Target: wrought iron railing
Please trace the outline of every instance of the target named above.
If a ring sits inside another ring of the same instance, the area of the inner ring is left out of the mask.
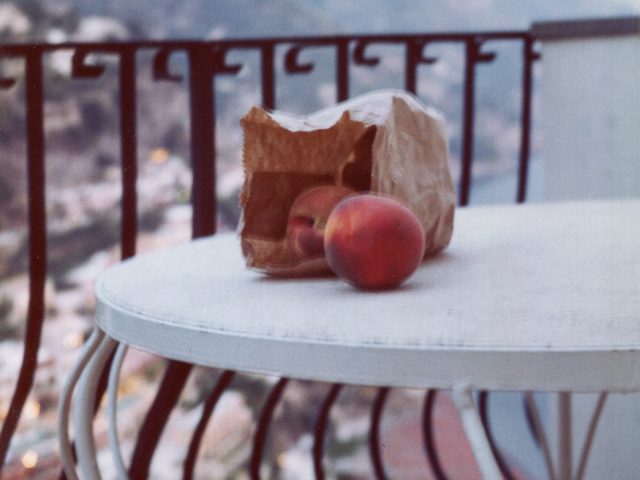
[[[334,50],[336,102],[350,98],[350,69],[355,66],[373,67],[381,60],[370,52],[373,45],[392,45],[404,48],[404,89],[417,94],[419,66],[432,64],[438,60],[427,53],[429,46],[439,44],[457,45],[463,50],[464,74],[461,96],[462,104],[459,192],[459,205],[468,205],[470,198],[474,149],[474,122],[476,99],[476,69],[479,64],[493,61],[495,54],[484,50],[487,42],[515,42],[521,45],[520,64],[509,67],[521,71],[520,133],[515,201],[525,202],[531,130],[533,64],[536,59],[535,40],[528,31],[498,31],[427,34],[353,35],[200,41],[144,41],[113,43],[84,43],[0,45],[0,58],[13,57],[23,61],[25,90],[28,198],[28,248],[29,298],[22,363],[0,437],[0,470],[5,463],[8,450],[34,382],[45,314],[45,284],[47,276],[47,222],[45,164],[45,128],[43,57],[53,52],[67,51],[72,53],[71,74],[73,78],[98,78],[104,73],[105,66],[88,61],[88,57],[96,53],[115,57],[118,61],[120,148],[122,193],[120,245],[122,259],[135,255],[138,226],[136,181],[138,125],[136,121],[138,65],[136,59],[142,52],[153,53],[152,70],[155,79],[161,81],[181,80],[182,76],[170,70],[170,60],[173,54],[186,54],[186,71],[189,99],[191,160],[193,179],[191,203],[193,207],[192,237],[201,237],[216,233],[216,107],[216,76],[238,75],[243,65],[228,63],[227,55],[234,51],[258,52],[262,106],[271,109],[278,106],[276,85],[281,75],[304,74],[314,69],[314,64],[302,62],[300,53],[305,49],[321,47]],[[129,467],[130,478],[146,478],[160,435],[192,369],[192,365],[170,360],[140,431]],[[192,478],[203,433],[219,398],[234,378],[234,372],[224,372],[204,404],[202,416],[194,432],[185,457],[183,479]],[[287,385],[287,379],[282,379],[273,386],[259,418],[249,465],[251,478],[259,478],[264,445],[275,408]],[[331,409],[343,386],[335,385],[329,390],[317,418],[313,456],[316,478],[323,478],[324,437]],[[382,388],[376,398],[371,416],[370,454],[376,478],[387,478],[380,451],[379,434],[380,421],[389,389]],[[424,448],[435,478],[446,478],[435,445],[430,421],[436,392],[428,391],[424,403]],[[10,89],[16,84],[16,78],[0,78],[0,89]],[[499,460],[505,478],[511,477],[504,461]],[[102,379],[101,392],[106,388],[106,369]],[[481,403],[486,420],[486,395]],[[282,74],[277,69],[281,57],[284,64]],[[285,49],[284,57],[275,54]]]

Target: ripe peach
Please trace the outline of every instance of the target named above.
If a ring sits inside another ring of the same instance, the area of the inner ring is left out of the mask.
[[[410,209],[395,199],[369,194],[360,194],[346,198],[339,202],[329,217],[325,229],[325,254],[327,262],[336,275],[360,289],[385,289],[397,286],[414,273],[423,259],[425,248],[425,232],[420,222]]]
[[[294,201],[290,209],[287,226],[287,235],[290,246],[300,259],[308,259],[324,256],[324,229],[329,215],[338,202],[346,196],[355,193],[352,189],[343,186],[331,185],[320,185],[303,191]]]

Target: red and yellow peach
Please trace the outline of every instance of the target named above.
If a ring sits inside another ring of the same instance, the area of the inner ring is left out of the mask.
[[[413,212],[406,206],[395,199],[371,194],[359,194],[346,197],[337,204],[329,216],[324,229],[324,252],[329,265],[336,275],[356,287],[364,289],[388,289],[398,286],[412,275],[422,262],[425,249],[425,233],[421,224]]]

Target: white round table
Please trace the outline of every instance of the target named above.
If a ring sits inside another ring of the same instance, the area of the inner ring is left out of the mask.
[[[272,278],[245,268],[237,236],[227,233],[162,251],[140,255],[106,271],[97,282],[97,327],[112,339],[169,358],[207,366],[303,379],[367,385],[453,389],[479,459],[486,444],[477,431],[477,413],[470,403],[472,389],[575,392],[632,392],[640,388],[640,200],[621,200],[460,208],[456,213],[453,241],[443,253],[426,261],[402,288],[380,292],[362,292],[332,277],[305,279]],[[496,474],[487,460],[484,475]]]

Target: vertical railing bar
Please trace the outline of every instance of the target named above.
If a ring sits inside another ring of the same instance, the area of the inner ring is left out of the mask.
[[[43,82],[42,49],[32,49],[25,56],[26,97],[27,167],[28,183],[29,267],[29,297],[22,363],[10,405],[0,433],[0,477],[11,440],[17,426],[27,398],[33,386],[44,319],[44,294],[47,264],[46,202],[45,187],[45,145],[43,103]]]
[[[229,386],[235,376],[235,372],[231,371],[224,371],[219,377],[215,387],[210,394],[204,404],[202,413],[199,421],[193,433],[188,449],[183,468],[183,480],[192,480],[195,469],[195,465],[200,445],[210,418],[213,413],[220,398]]]
[[[336,46],[336,70],[337,102],[341,102],[347,100],[349,97],[349,40],[340,40]]]
[[[515,480],[508,466],[496,444],[494,439],[490,425],[488,413],[488,402],[489,394],[486,390],[479,393],[478,405],[480,416],[491,451],[495,459],[499,469],[505,480]]]
[[[316,480],[324,480],[325,476],[324,469],[322,464],[324,455],[324,443],[331,409],[338,397],[343,387],[343,384],[333,384],[330,389],[322,405],[315,423],[314,433],[313,456],[314,472]]]
[[[533,74],[533,63],[537,57],[533,50],[534,39],[528,35],[523,41],[523,63],[522,86],[521,127],[520,148],[518,170],[517,203],[523,203],[526,199],[530,150],[532,92]]]
[[[436,480],[448,480],[438,456],[434,438],[434,433],[433,412],[438,391],[430,388],[426,393],[423,408],[423,419],[422,424],[423,442],[427,458],[433,474]]]
[[[405,55],[405,89],[416,96],[417,90],[417,70],[419,53],[415,41],[408,41],[405,46],[406,50]]]
[[[475,61],[477,46],[475,38],[469,38],[465,43],[465,59],[464,84],[462,147],[459,201],[460,206],[466,206],[469,202],[472,174],[473,141],[475,98]]]
[[[135,50],[128,49],[121,52],[119,76],[120,86],[120,110],[122,187],[121,256],[123,260],[135,255],[137,231],[137,191],[136,187],[137,175],[137,150],[136,146],[137,136],[136,107],[136,65]]]
[[[374,402],[371,414],[371,427],[369,439],[369,451],[376,480],[384,480],[387,478],[382,459],[382,447],[380,435],[381,420],[383,411],[390,389],[386,387],[379,388]]]
[[[262,107],[268,110],[274,109],[276,104],[275,78],[274,59],[274,50],[275,48],[273,43],[266,43],[261,46],[261,63]]]
[[[189,78],[191,122],[191,150],[193,177],[192,206],[193,210],[192,231],[193,238],[212,235],[216,230],[215,218],[216,214],[215,179],[215,154],[216,150],[215,133],[215,103],[212,51],[206,46],[190,49],[189,54]]]
[[[281,378],[272,389],[269,394],[265,403],[262,408],[254,436],[253,445],[250,460],[249,471],[251,480],[260,480],[260,470],[264,448],[266,442],[268,431],[274,412],[288,382],[288,378]]]
[[[149,478],[150,463],[171,411],[177,403],[191,368],[190,364],[171,360],[167,365],[164,375],[154,399],[149,409],[138,434],[129,469],[129,477],[133,479]]]

